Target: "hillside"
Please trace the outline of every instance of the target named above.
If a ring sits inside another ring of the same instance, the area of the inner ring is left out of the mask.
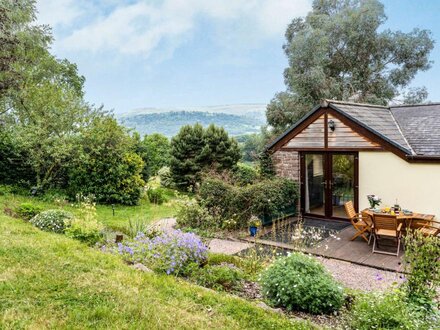
[[[249,104],[245,105],[214,106],[208,107],[191,107],[183,109],[167,109],[149,108],[139,109],[120,115],[118,119],[125,126],[136,130],[141,134],[161,133],[169,137],[174,136],[183,125],[198,123],[207,126],[212,123],[225,128],[232,136],[255,133],[259,132],[261,126],[265,125],[265,105],[261,104]]]

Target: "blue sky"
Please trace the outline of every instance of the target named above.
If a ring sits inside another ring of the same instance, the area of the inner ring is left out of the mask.
[[[52,51],[55,55],[77,63],[80,73],[86,77],[86,100],[98,105],[102,104],[118,113],[142,107],[176,107],[250,103],[267,103],[277,91],[285,90],[282,73],[287,64],[282,48],[286,25],[295,17],[304,15],[311,9],[311,0],[150,0],[37,0],[38,22],[52,25],[55,39]],[[416,27],[430,29],[436,42],[440,36],[440,23],[436,17],[440,11],[440,1],[383,0],[388,18],[385,28],[407,32]],[[414,81],[413,86],[426,85],[429,92],[429,101],[440,101],[440,62],[436,61],[430,70],[419,74]],[[435,61],[440,56],[440,45],[436,46],[430,58]]]

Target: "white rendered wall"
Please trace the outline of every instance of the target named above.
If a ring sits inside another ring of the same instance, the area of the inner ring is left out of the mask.
[[[359,204],[360,210],[370,207],[366,196],[370,194],[375,194],[382,198],[382,202],[381,207],[387,205],[391,206],[395,204],[396,199],[402,208],[422,213],[436,214],[436,219],[440,219],[440,164],[430,164],[410,163],[389,152],[359,152]]]

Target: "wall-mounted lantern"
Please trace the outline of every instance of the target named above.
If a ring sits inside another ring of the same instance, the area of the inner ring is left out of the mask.
[[[333,132],[335,130],[336,126],[334,121],[333,120],[329,120],[328,122],[328,126],[331,131]]]

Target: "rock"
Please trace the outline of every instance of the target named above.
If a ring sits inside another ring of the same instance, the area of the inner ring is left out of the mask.
[[[152,273],[153,271],[144,265],[140,263],[136,263],[131,267],[137,270],[149,273]]]
[[[279,314],[283,314],[283,312],[281,308],[274,308],[270,307],[266,304],[264,302],[260,302],[256,305],[259,307],[265,310],[275,312]]]

